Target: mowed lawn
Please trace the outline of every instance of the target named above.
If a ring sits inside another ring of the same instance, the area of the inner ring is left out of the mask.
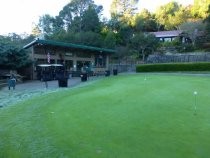
[[[5,107],[0,109],[0,157],[3,158],[75,158],[209,158],[210,154],[210,77],[164,74],[154,75],[156,74],[135,74],[133,75],[124,75],[114,76],[95,81],[88,82],[82,86],[72,89],[62,90],[30,99],[15,105]],[[197,93],[196,97],[194,94],[195,90]]]

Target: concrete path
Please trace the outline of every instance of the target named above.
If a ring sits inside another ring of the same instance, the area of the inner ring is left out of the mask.
[[[21,83],[19,83],[16,85],[15,90],[19,91],[32,90],[37,90],[46,89],[45,82],[41,82],[41,81],[36,80],[34,81],[29,81]],[[75,78],[68,79],[68,87],[72,87],[81,83],[81,79],[79,77],[75,77]],[[52,81],[47,81],[48,85],[48,89],[54,89],[59,88],[57,79]],[[0,90],[3,91],[8,91],[8,87],[4,87]],[[11,90],[9,91],[12,91],[12,87]]]
[[[72,78],[68,79],[68,86],[67,88],[59,87],[58,85],[58,81],[56,80],[52,81],[48,81],[48,88],[46,88],[45,82],[37,81],[30,81],[22,83],[17,84],[14,91],[11,87],[11,90],[8,90],[8,87],[3,87],[0,91],[0,108],[4,107],[8,105],[11,105],[20,101],[22,101],[33,96],[37,95],[41,95],[45,93],[49,93],[61,90],[66,89],[72,88],[76,86],[81,85],[86,82],[83,82],[81,82],[81,78],[77,77]],[[102,77],[90,77],[88,81],[87,82],[89,82],[89,81],[101,78]]]
[[[50,93],[67,89],[79,86],[85,85],[91,81],[97,80],[106,77],[104,76],[93,76],[95,77],[90,77],[87,82],[81,82],[81,78],[79,77],[75,77],[68,79],[68,86],[67,88],[59,87],[58,85],[58,81],[56,80],[52,81],[48,81],[48,88],[46,88],[45,82],[37,81],[29,81],[17,84],[14,91],[12,88],[9,91],[7,86],[0,89],[0,108],[10,105],[10,106],[16,103],[27,99],[32,97],[33,96],[44,95],[42,94]]]

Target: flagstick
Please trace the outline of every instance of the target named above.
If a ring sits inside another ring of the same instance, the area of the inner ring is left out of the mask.
[[[194,91],[194,97],[195,95],[194,104],[194,115],[196,115],[197,105],[196,107],[197,101],[196,99],[197,93],[198,92]]]

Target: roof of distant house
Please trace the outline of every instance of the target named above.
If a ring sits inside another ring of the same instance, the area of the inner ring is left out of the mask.
[[[78,49],[89,50],[97,52],[114,53],[117,51],[112,49],[102,48],[96,47],[83,45],[70,43],[65,42],[61,42],[49,40],[45,40],[37,39],[28,44],[23,47],[23,49],[27,49],[31,47],[31,46],[38,45],[45,45],[59,47],[67,48]]]
[[[181,30],[173,30],[171,31],[165,31],[153,32],[149,32],[151,33],[155,35],[155,36],[159,38],[164,37],[176,37],[183,33],[183,31]]]

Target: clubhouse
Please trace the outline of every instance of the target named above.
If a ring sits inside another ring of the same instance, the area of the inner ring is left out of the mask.
[[[110,56],[115,53],[115,50],[111,49],[102,48],[89,46],[70,43],[47,40],[36,39],[22,48],[26,49],[30,49],[30,58],[33,62],[32,66],[27,70],[28,74],[30,74],[30,79],[38,79],[37,76],[37,70],[39,66],[43,66],[58,65],[58,66],[62,65],[64,66],[66,71],[69,72],[79,72],[83,70],[85,68],[87,68],[94,72],[104,72],[109,69],[108,68],[109,64]]]

